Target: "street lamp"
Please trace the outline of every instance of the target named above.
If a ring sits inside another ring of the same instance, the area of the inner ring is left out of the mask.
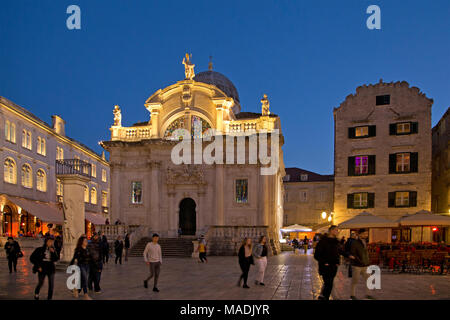
[[[334,212],[330,212],[329,215],[327,212],[323,211],[321,214],[321,218],[324,220],[327,220],[328,222],[332,222],[334,214]]]
[[[326,219],[327,218],[327,214],[324,210],[321,214],[322,219]]]

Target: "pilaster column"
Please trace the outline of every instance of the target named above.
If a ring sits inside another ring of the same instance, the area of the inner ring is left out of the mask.
[[[159,115],[160,111],[162,108],[162,104],[159,102],[154,102],[152,103],[145,104],[145,105],[148,111],[149,111],[151,115],[150,119],[151,125],[151,137],[154,138],[159,138],[159,132],[160,128],[159,123]]]
[[[215,181],[216,199],[215,198],[216,204],[216,225],[223,225],[225,224],[224,217],[224,165],[222,164],[216,164],[216,177]]]
[[[153,161],[151,164],[151,175],[150,179],[151,183],[150,190],[150,223],[153,230],[157,230],[160,232],[162,229],[161,213],[159,201],[160,196],[159,185],[159,176],[160,166],[161,166],[160,162]]]
[[[220,106],[216,106],[216,130],[219,132],[223,132],[223,113],[224,109],[223,109],[222,105],[218,105]]]

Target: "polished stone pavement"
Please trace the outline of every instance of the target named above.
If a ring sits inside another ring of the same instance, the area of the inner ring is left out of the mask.
[[[140,300],[151,299],[179,299],[196,300],[221,299],[225,300],[272,299],[280,300],[317,299],[322,283],[317,271],[317,265],[311,254],[307,255],[289,252],[284,252],[280,255],[269,258],[264,287],[253,285],[254,267],[250,271],[250,289],[244,289],[236,286],[240,271],[236,257],[209,257],[209,263],[201,264],[190,258],[164,258],[161,270],[159,285],[160,293],[153,293],[151,282],[148,289],[143,288],[143,280],[147,275],[148,269],[141,258],[131,258],[122,265],[115,265],[113,261],[106,265],[102,274],[101,288],[103,292],[99,294],[92,293],[93,299],[136,299]],[[373,291],[372,295],[378,299],[450,299],[450,275],[420,275],[383,273],[381,279],[381,289]],[[19,260],[17,275],[8,273],[6,258],[0,258],[0,299],[32,299],[34,288],[37,282],[37,276],[31,272],[31,268],[27,255]],[[332,298],[340,300],[349,298],[350,279],[345,276],[346,270],[342,266],[335,280]],[[56,274],[54,299],[74,299],[66,286],[67,274],[61,271]],[[46,299],[47,282],[41,290],[41,299]],[[362,279],[357,293],[363,294]]]

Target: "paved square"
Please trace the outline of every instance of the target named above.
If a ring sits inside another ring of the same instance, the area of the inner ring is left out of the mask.
[[[236,257],[208,257],[209,263],[200,265],[195,259],[185,258],[164,258],[161,270],[159,285],[160,293],[151,292],[152,283],[149,283],[149,289],[143,288],[143,279],[148,275],[148,268],[141,258],[131,258],[122,265],[114,265],[114,260],[106,265],[102,274],[101,288],[103,292],[99,294],[91,294],[92,298],[101,300],[110,299],[178,299],[196,300],[219,299],[227,300],[270,299],[284,300],[317,299],[322,283],[317,271],[317,264],[312,255],[295,254],[284,251],[281,255],[270,257],[265,278],[265,287],[253,285],[255,270],[253,266],[250,271],[249,281],[250,289],[238,288],[236,285],[240,272]],[[372,295],[379,299],[450,299],[450,275],[419,275],[382,273],[381,290],[374,290]],[[37,276],[31,272],[27,251],[26,256],[19,260],[17,274],[9,274],[6,258],[0,258],[0,299],[33,299],[33,292],[37,282]],[[350,279],[346,277],[346,269],[341,267],[334,282],[333,299],[349,299]],[[56,272],[54,299],[74,299],[66,286],[67,273]],[[47,281],[41,291],[41,299],[45,299],[47,292]],[[363,295],[362,280],[357,290],[357,294]]]

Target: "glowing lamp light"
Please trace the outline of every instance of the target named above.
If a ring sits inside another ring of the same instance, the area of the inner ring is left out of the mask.
[[[19,214],[21,214],[22,210],[22,208],[18,206],[17,205],[18,213]]]
[[[1,204],[0,207],[0,212],[3,212],[4,206],[4,204]],[[450,213],[450,210],[449,211]]]
[[[327,220],[330,222],[331,222],[332,218],[330,215]]]
[[[438,228],[436,227],[432,227],[432,231],[434,232],[438,231]]]
[[[325,211],[321,213],[321,215],[322,219],[326,219],[327,215]]]

